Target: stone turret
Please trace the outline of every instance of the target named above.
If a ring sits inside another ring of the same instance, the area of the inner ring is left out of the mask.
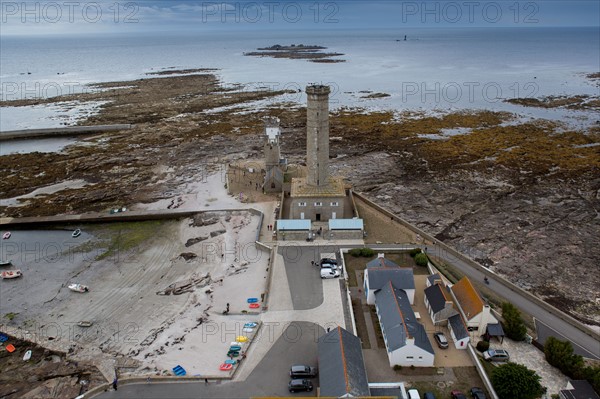
[[[328,184],[329,138],[329,109],[328,105],[330,89],[329,86],[319,85],[310,85],[306,87],[307,103],[307,184],[314,186],[324,186]]]
[[[265,164],[267,171],[274,167],[278,167],[280,162],[280,134],[279,119],[275,118],[269,118],[265,120],[265,131],[266,139],[264,144]]]

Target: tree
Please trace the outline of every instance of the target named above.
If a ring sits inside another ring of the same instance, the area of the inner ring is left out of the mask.
[[[504,320],[503,327],[505,333],[507,337],[516,341],[521,341],[525,340],[527,331],[526,327],[519,311],[513,304],[505,301],[502,305],[502,316]]]
[[[427,266],[428,262],[428,258],[426,254],[424,253],[420,253],[416,255],[415,256],[415,262],[417,265],[418,266]]]
[[[541,377],[533,371],[522,365],[514,363],[507,363],[494,369],[492,373],[491,380],[493,387],[500,399],[535,399],[541,396],[544,391],[540,383]]]
[[[549,364],[558,368],[564,374],[572,378],[581,378],[584,371],[584,364],[582,356],[574,354],[572,344],[568,341],[563,341],[559,340],[554,337],[549,337],[544,345],[544,351],[545,357]]]

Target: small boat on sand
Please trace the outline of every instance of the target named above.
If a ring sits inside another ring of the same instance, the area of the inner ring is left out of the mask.
[[[27,350],[23,358],[23,361],[27,361],[31,359],[32,352],[31,350]]]
[[[89,289],[86,285],[73,283],[68,285],[68,288],[73,291],[82,293],[90,291],[89,290]]]
[[[7,260],[5,261],[0,261],[0,266],[8,266],[12,265],[12,261],[11,260]]]
[[[93,323],[92,321],[87,321],[83,320],[81,321],[80,321],[76,324],[80,327],[84,327],[85,328],[90,327],[94,324]]]
[[[23,276],[21,270],[6,270],[8,271],[3,271],[0,273],[0,277],[2,277],[2,279],[11,279]]]
[[[80,229],[77,229],[73,231],[72,236],[74,238],[79,237],[81,234],[82,233]]]
[[[4,239],[9,239],[11,236],[11,232],[5,232],[2,237]]]

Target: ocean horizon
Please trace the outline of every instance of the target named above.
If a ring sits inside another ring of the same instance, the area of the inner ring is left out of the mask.
[[[225,86],[241,84],[246,91],[261,88],[302,90],[308,83],[318,82],[332,86],[331,109],[345,106],[375,109],[438,111],[470,109],[503,110],[542,118],[579,121],[590,112],[525,108],[504,102],[508,98],[584,95],[598,95],[598,88],[585,76],[599,70],[600,42],[596,27],[516,28],[464,28],[415,28],[367,30],[262,31],[173,32],[148,34],[60,36],[7,36],[1,38],[2,52],[0,64],[2,86],[0,98],[6,101],[38,97],[51,97],[90,90],[89,84],[113,81],[126,81],[151,77],[148,73],[169,69],[217,68],[215,72]],[[343,53],[340,63],[315,63],[302,60],[244,56],[245,52],[275,44],[313,44],[327,47],[327,51]],[[0,131],[58,126],[66,122],[50,109],[31,109],[32,117],[29,122],[18,116],[24,112],[11,107],[2,107]],[[277,100],[304,103],[303,94],[289,94]],[[363,99],[365,93],[386,93],[388,98]],[[69,125],[77,118],[66,118]]]

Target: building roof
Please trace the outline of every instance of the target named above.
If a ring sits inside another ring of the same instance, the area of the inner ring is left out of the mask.
[[[283,172],[280,168],[276,167],[271,167],[273,168],[268,168],[265,175],[265,182],[275,181],[279,182],[283,182],[284,177],[284,173]]]
[[[329,219],[328,224],[329,222],[329,230],[363,230],[364,226],[363,225],[363,219],[357,219]]]
[[[442,281],[441,276],[437,273],[436,273],[427,277],[428,282],[429,280],[429,285],[434,285],[436,281],[437,280],[438,280]]]
[[[460,281],[453,285],[451,289],[466,317],[470,319],[482,312],[484,305],[483,301],[467,277],[463,277]]]
[[[494,324],[487,324],[486,331],[490,336],[497,337],[501,337],[505,336],[502,326],[499,322]]]
[[[427,336],[424,326],[418,322],[410,304],[407,294],[404,290],[393,288],[391,281],[375,294],[377,311],[380,319],[381,325],[387,339],[388,351],[393,351],[406,345],[409,338],[413,338],[415,346],[433,354],[434,350]]]
[[[318,341],[318,356],[319,370],[320,392],[320,396],[341,397],[345,395],[354,396],[371,396],[370,392],[365,368],[360,339],[341,327],[337,327],[328,333],[320,337]]]
[[[277,230],[286,231],[307,231],[311,229],[311,221],[307,219],[281,219],[277,221],[276,226]]]
[[[461,315],[458,313],[448,318],[448,321],[456,339],[458,340],[469,337],[469,334],[467,328]]]
[[[366,264],[366,267],[369,268],[388,267],[393,268],[397,268],[401,267],[392,261],[384,257],[377,257]]]
[[[307,184],[307,178],[303,177],[299,177],[297,178],[292,178],[290,197],[294,198],[296,197],[305,198],[316,198],[345,197],[345,186],[342,177],[328,177],[328,185],[318,186]]]
[[[367,270],[368,283],[369,289],[376,290],[380,289],[385,286],[389,282],[391,282],[395,288],[402,289],[415,289],[414,277],[412,268],[390,268],[386,267],[380,268],[374,267]]]
[[[561,390],[560,392],[564,397],[566,399],[600,399],[600,396],[596,393],[591,385],[588,381],[584,380],[570,380],[568,384],[574,388],[570,389]]]
[[[436,313],[442,310],[446,307],[446,303],[448,300],[446,297],[444,290],[440,284],[436,284],[426,288],[424,291],[425,295],[430,306],[434,313]]]

